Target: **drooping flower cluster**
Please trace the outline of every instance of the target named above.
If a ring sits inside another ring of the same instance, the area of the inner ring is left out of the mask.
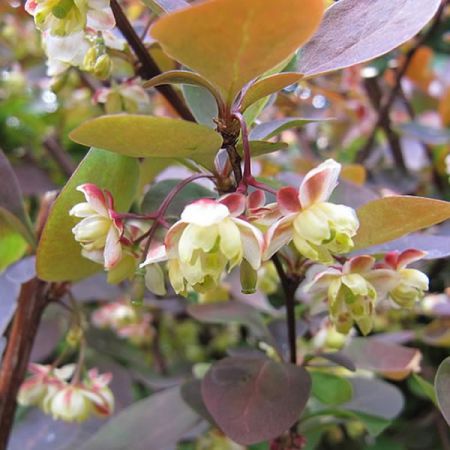
[[[318,274],[306,288],[313,296],[317,300],[327,299],[330,316],[337,330],[342,333],[348,333],[355,322],[363,334],[367,334],[373,329],[374,313],[377,300],[390,299],[402,307],[411,307],[424,296],[424,291],[428,290],[428,279],[426,275],[418,270],[406,268],[406,265],[418,260],[424,256],[423,252],[411,249],[401,253],[397,252],[388,253],[383,262],[377,263],[375,258],[366,255],[353,257],[341,265],[333,266]]]
[[[116,25],[109,0],[27,0],[25,6],[26,11],[34,17],[36,26],[42,33],[43,45],[48,57],[48,74],[52,76],[57,75],[71,66],[75,66],[92,73],[100,78],[105,78],[109,76],[111,69],[111,60],[107,52],[107,47],[116,48],[118,44],[116,39],[108,32]]]
[[[298,190],[291,187],[283,187],[278,191],[275,203],[266,204],[266,195],[259,189],[247,195],[238,192],[215,199],[207,198],[196,200],[185,207],[178,221],[168,228],[163,243],[159,243],[150,236],[150,241],[144,247],[142,237],[146,238],[145,228],[140,227],[140,238],[136,241],[135,225],[114,211],[111,195],[92,185],[79,186],[79,190],[85,194],[87,202],[75,205],[70,214],[83,219],[73,229],[75,239],[81,243],[84,256],[103,264],[109,272],[121,264],[121,256],[125,251],[134,262],[133,267],[141,266],[138,270],[140,286],[145,284],[150,291],[158,295],[166,295],[166,273],[175,292],[185,296],[192,291],[205,295],[218,290],[226,274],[236,268],[240,269],[242,292],[252,294],[257,288],[272,292],[276,291],[275,270],[270,260],[275,253],[286,249],[285,259],[296,253],[299,263],[307,261],[325,264],[328,268],[317,275],[307,288],[318,301],[327,298],[331,318],[338,331],[347,333],[355,322],[365,335],[372,329],[376,301],[387,298],[403,307],[413,305],[428,287],[428,277],[418,270],[406,268],[406,265],[421,258],[424,253],[414,250],[387,254],[383,261],[377,262],[372,256],[358,256],[348,260],[341,256],[351,251],[359,223],[355,210],[347,206],[331,203],[329,199],[337,183],[341,168],[340,164],[332,160],[327,160],[305,176]],[[164,216],[154,220],[164,220]]]
[[[150,342],[154,334],[154,330],[151,324],[152,316],[150,313],[141,313],[128,302],[124,301],[116,301],[118,302],[109,303],[97,309],[92,315],[91,319],[93,324],[99,328],[108,328],[114,331],[119,337],[128,339],[137,345]]]
[[[114,397],[108,386],[112,377],[110,373],[101,374],[95,369],[91,369],[81,382],[69,383],[68,380],[72,377],[75,367],[74,365],[67,365],[60,368],[55,368],[50,365],[43,365],[31,363],[29,369],[31,376],[27,378],[21,386],[18,395],[18,403],[24,406],[37,406],[45,413],[53,416],[53,418],[69,422],[82,422],[93,415],[101,417],[109,416],[114,411]]]

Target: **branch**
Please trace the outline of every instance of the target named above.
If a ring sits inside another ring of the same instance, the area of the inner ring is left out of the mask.
[[[17,309],[11,326],[3,359],[0,369],[0,450],[6,449],[14,418],[16,406],[16,399],[19,388],[25,377],[28,363],[33,344],[41,317],[49,301],[46,291],[48,284],[35,278],[23,285],[19,296]]]
[[[43,145],[51,157],[62,171],[65,176],[70,177],[74,171],[76,167],[67,152],[62,148],[58,139],[54,136],[49,136],[44,140]]]
[[[111,6],[116,22],[117,26],[134,52],[141,64],[141,74],[145,79],[149,79],[162,73],[150,55],[147,49],[127,18],[117,0],[111,0]],[[166,85],[162,85],[155,88],[160,92],[183,119],[190,121],[195,122],[195,119],[186,105],[177,93],[171,86]]]
[[[367,141],[363,148],[359,151],[357,158],[357,162],[362,163],[370,156],[374,145],[377,131],[383,125],[385,118],[389,116],[392,107],[396,98],[400,92],[401,88],[402,80],[408,69],[411,63],[413,58],[418,50],[435,32],[439,25],[443,12],[449,0],[443,0],[443,1],[429,29],[419,37],[415,44],[409,50],[406,54],[403,64],[397,72],[394,85],[389,94],[386,100],[378,111],[378,119],[374,125]]]
[[[288,277],[284,269],[282,264],[277,255],[273,255],[272,259],[280,279],[285,296],[286,302],[286,317],[288,329],[288,337],[290,352],[290,362],[296,365],[297,361],[296,329],[295,308],[295,297],[294,299],[295,292],[298,286],[298,281]]]

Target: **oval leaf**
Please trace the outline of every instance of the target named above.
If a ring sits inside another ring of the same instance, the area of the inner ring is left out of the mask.
[[[404,404],[404,399],[402,393],[396,386],[379,379],[363,378],[354,377],[349,379],[353,389],[353,397],[351,401],[341,406],[344,408],[355,412],[390,420],[394,419],[402,411]]]
[[[74,141],[84,145],[97,147],[131,157],[156,157],[167,158],[192,156],[198,154],[213,153],[220,149],[222,142],[220,135],[208,127],[179,119],[127,114],[116,114],[118,115],[103,116],[86,122],[71,132],[69,137]]]
[[[202,382],[202,394],[206,406],[216,422],[229,437],[240,444],[248,445],[278,437],[297,421],[306,404],[310,393],[311,383],[309,375],[303,368],[290,364],[282,364],[263,358],[253,358],[229,357],[213,365],[208,372]]]
[[[440,4],[441,0],[378,0],[367,2],[359,0],[341,0],[327,9],[320,27],[314,36],[302,49],[299,61],[298,71],[306,77],[311,77],[328,72],[334,71],[370,60],[387,53],[415,36],[435,14]]]
[[[435,386],[437,401],[440,409],[445,419],[450,427],[450,357],[447,357],[440,365],[436,374],[435,382]]]
[[[365,248],[393,240],[408,234],[434,225],[449,219],[450,217],[450,202],[421,197],[403,196],[393,196],[375,200],[364,205],[357,210],[360,223],[358,233],[355,239],[355,250]]]
[[[353,361],[357,368],[378,372],[391,379],[399,380],[403,379],[411,373],[419,368],[421,358],[421,354],[418,349],[406,347],[395,344],[385,342],[375,338],[353,338],[349,345],[341,352]]]
[[[336,405],[350,401],[353,394],[352,384],[346,379],[330,373],[318,372],[310,372],[312,380],[312,394],[323,403],[329,405]]]
[[[210,0],[162,17],[153,27],[151,33],[169,55],[202,75],[217,87],[228,103],[232,102],[235,96],[245,84],[285,60],[313,34],[320,22],[323,12],[323,0],[279,0],[275,2],[268,0]]]
[[[245,111],[247,108],[261,99],[279,91],[299,81],[303,76],[298,73],[287,72],[276,74],[260,79],[249,88],[245,93],[241,101],[241,111]]]
[[[141,450],[159,450],[173,448],[183,436],[199,424],[200,418],[181,398],[179,386],[155,394],[150,397],[135,403],[113,418],[82,446],[79,450],[122,450],[126,449]]]
[[[100,265],[92,262],[81,256],[81,246],[74,238],[71,230],[79,220],[68,215],[69,211],[76,204],[85,200],[81,192],[75,190],[77,186],[87,182],[95,184],[101,188],[109,190],[114,197],[116,210],[124,212],[128,210],[135,196],[137,186],[139,179],[139,169],[137,160],[98,149],[91,149],[60,193],[52,208],[40,240],[37,252],[37,271],[39,278],[48,281],[75,281],[88,276],[101,269]]]

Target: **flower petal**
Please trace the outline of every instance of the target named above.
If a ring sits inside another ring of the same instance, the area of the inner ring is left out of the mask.
[[[107,208],[105,196],[102,190],[95,185],[90,183],[86,183],[77,187],[77,190],[81,192],[85,195],[86,200],[93,210],[99,214],[103,216],[109,217],[108,214],[108,208]]]
[[[116,228],[112,226],[107,234],[104,252],[104,257],[105,269],[109,269],[115,266],[120,260],[122,256],[122,248],[120,242],[120,236]]]
[[[188,223],[182,221],[178,221],[169,229],[164,240],[166,248],[167,253],[169,257],[178,257],[178,246],[179,240],[183,231],[187,227]]]
[[[299,198],[301,206],[303,209],[308,207],[315,203],[326,201],[330,196],[337,185],[337,181],[341,170],[341,165],[332,159],[328,159],[317,167],[309,172],[302,181],[299,191]]]
[[[371,256],[367,255],[357,256],[352,258],[345,263],[343,269],[344,273],[364,273],[370,271],[373,267],[375,263],[375,259]]]
[[[252,192],[248,195],[247,204],[248,202],[248,207],[250,210],[260,208],[264,206],[266,201],[266,197],[264,191],[258,189]]]
[[[149,251],[144,262],[140,264],[141,268],[151,264],[167,261],[168,257],[167,256],[166,246],[162,244],[153,247],[149,249]]]
[[[283,218],[276,222],[270,227],[266,233],[265,238],[265,247],[263,259],[266,260],[270,259],[279,249],[291,241],[293,237],[293,222],[297,214],[292,214]]]
[[[277,193],[277,201],[280,208],[282,214],[286,215],[291,213],[300,212],[301,207],[297,190],[291,186],[287,186],[280,189]]]
[[[241,238],[243,250],[243,256],[248,262],[255,271],[261,266],[261,262],[264,248],[264,238],[261,232],[254,226],[243,220],[237,219],[233,219],[239,228],[241,234]]]
[[[205,227],[219,223],[225,218],[231,216],[228,207],[211,199],[202,199],[188,205],[187,205],[181,215],[181,220],[187,223]]]
[[[148,290],[156,295],[163,296],[166,294],[166,289],[165,284],[164,273],[162,269],[159,264],[151,264],[146,267],[145,279],[145,283]]]
[[[244,213],[246,205],[246,198],[243,194],[237,193],[233,193],[224,196],[219,199],[218,202],[225,205],[229,210],[230,214],[234,217],[238,217]]]
[[[423,258],[426,254],[426,252],[415,249],[408,249],[404,251],[398,256],[397,265],[398,269],[406,267],[406,266]]]

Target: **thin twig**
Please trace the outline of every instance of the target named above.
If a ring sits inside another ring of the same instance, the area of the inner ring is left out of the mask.
[[[288,337],[290,352],[290,362],[296,365],[297,361],[296,329],[295,306],[295,300],[294,295],[299,283],[295,280],[288,277],[278,256],[274,255],[272,259],[280,279],[285,296],[286,302],[286,315],[288,330]]]
[[[145,79],[149,79],[162,73],[149,53],[147,49],[127,18],[117,0],[111,0],[111,6],[116,22],[117,26],[129,44],[141,64],[141,74]],[[195,119],[186,105],[174,89],[168,85],[162,85],[155,87],[166,99],[182,118],[189,121],[195,122]]]
[[[55,136],[51,135],[44,140],[43,145],[45,149],[61,170],[67,177],[70,177],[74,171],[76,167],[74,163],[71,159],[67,152],[63,149],[58,139]]]

